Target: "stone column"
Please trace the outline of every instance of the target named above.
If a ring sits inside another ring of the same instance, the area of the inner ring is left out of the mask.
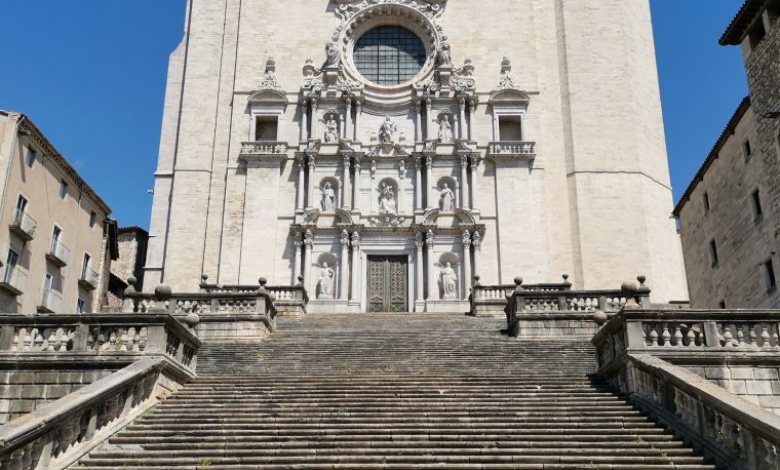
[[[475,231],[472,238],[472,242],[474,255],[473,270],[473,275],[481,275],[480,268],[480,257],[481,247],[483,239],[479,232]]]
[[[425,155],[426,163],[426,179],[425,184],[427,188],[426,195],[427,193],[427,205],[426,203],[427,210],[433,208],[432,203],[434,199],[432,192],[433,183],[432,180],[432,173],[433,155]]]
[[[427,247],[427,252],[428,260],[427,264],[428,276],[428,296],[427,300],[439,300],[437,278],[435,271],[434,260],[434,235],[432,230],[428,230],[426,234],[426,238],[425,242]]]
[[[422,101],[417,99],[416,106],[416,133],[415,137],[417,143],[423,140],[422,129]]]
[[[354,166],[355,166],[354,177],[354,183],[352,188],[353,192],[353,197],[352,206],[355,210],[359,210],[360,206],[359,199],[360,179],[361,175],[361,168],[360,157],[356,155]]]
[[[307,208],[314,208],[317,203],[315,200],[315,192],[314,190],[316,186],[315,177],[316,163],[316,159],[314,154],[307,155],[308,169],[308,184],[307,193],[308,195]]]
[[[460,118],[459,138],[462,139],[466,138],[467,134],[466,128],[467,124],[466,122],[465,99],[461,97],[459,101],[460,109]]]
[[[301,129],[300,138],[302,142],[308,142],[308,127],[309,123],[308,110],[308,100],[304,100],[302,104],[302,124]]]
[[[352,133],[350,128],[351,126],[352,101],[352,99],[350,96],[345,97],[346,105],[346,109],[344,122],[342,134],[344,139],[346,140],[350,139]]]
[[[356,101],[356,111],[355,120],[354,139],[352,140],[358,141],[358,135],[360,123],[360,119],[362,114],[362,104],[360,101]]]
[[[293,285],[294,285],[298,282],[298,278],[301,274],[302,250],[304,245],[303,240],[302,234],[299,232],[295,232],[293,242],[294,246]]]
[[[304,276],[304,286],[311,286],[310,282],[311,280],[312,250],[313,252],[313,235],[311,231],[307,230],[304,236],[304,264],[303,268]]]
[[[416,171],[416,179],[415,184],[416,188],[415,195],[415,209],[423,209],[423,199],[422,195],[423,193],[422,168],[423,162],[422,157],[416,157],[415,161]]]
[[[360,237],[359,232],[355,231],[352,235],[352,264],[351,271],[352,285],[351,300],[354,302],[360,302],[360,293],[359,284],[362,273],[360,267]]]
[[[471,251],[471,233],[467,230],[464,231],[462,236],[463,250],[463,266],[464,286],[463,299],[467,301],[473,281],[472,278]]]
[[[469,117],[470,117],[469,121],[468,132],[468,140],[472,142],[473,136],[473,127],[475,120],[476,103],[474,100],[470,100],[469,105]]]
[[[319,120],[317,116],[318,106],[317,99],[313,98],[311,101],[311,138],[315,139],[319,139],[319,125],[318,127]]]
[[[342,199],[341,201],[343,209],[348,210],[352,207],[350,200],[351,196],[350,179],[350,172],[351,158],[348,154],[343,157],[343,166],[342,189]]]
[[[424,301],[424,260],[423,256],[424,236],[422,232],[417,232],[416,237],[416,301],[420,302]]]
[[[346,229],[342,231],[340,242],[342,246],[340,262],[340,294],[339,299],[344,301],[348,300],[349,290],[349,265],[348,261],[350,240],[350,236]]]
[[[297,158],[297,162],[299,167],[298,178],[297,196],[296,209],[301,212],[304,208],[306,187],[305,189],[305,158],[302,154]]]
[[[468,157],[462,154],[461,159],[461,170],[460,174],[461,180],[461,203],[460,207],[464,209],[470,209],[469,195],[470,193],[469,189],[468,174]]]
[[[430,98],[425,99],[425,111],[424,115],[426,120],[430,117],[431,112],[432,102]],[[423,134],[423,141],[426,141],[428,139],[429,123],[425,121],[425,125],[422,130]]]
[[[477,180],[477,170],[479,163],[479,155],[472,155],[470,159],[471,167],[471,187],[470,185],[471,193],[471,203],[470,208],[473,209],[477,207],[476,197],[478,193]]]

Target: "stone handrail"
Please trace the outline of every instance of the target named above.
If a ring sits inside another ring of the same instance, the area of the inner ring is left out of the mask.
[[[688,351],[733,351],[768,352],[777,353],[780,349],[780,315],[776,311],[758,310],[743,310],[718,312],[690,310],[675,311],[659,310],[628,310],[618,314],[604,326],[593,338],[593,342],[597,349],[599,364],[602,368],[615,360],[629,353],[641,353],[671,355]]]
[[[229,291],[211,292],[183,293],[159,292],[151,293],[135,292],[132,283],[130,288],[125,291],[122,311],[128,313],[158,312],[163,311],[175,316],[180,316],[192,314],[203,315],[235,315],[254,314],[267,315],[272,319],[276,314],[274,299],[264,285],[251,291],[227,292]]]
[[[0,316],[0,353],[26,354],[87,353],[98,355],[152,355],[157,354],[167,356],[194,375],[197,359],[197,352],[202,342],[186,327],[168,314],[40,314],[31,315],[5,314]]]
[[[717,461],[723,468],[759,470],[777,470],[780,466],[780,417],[737,397],[726,390],[693,373],[651,355],[626,355],[623,368],[610,374],[603,374],[614,387],[624,392],[639,406],[652,414],[657,419],[672,428]]]
[[[251,142],[242,142],[241,149],[241,155],[286,155],[288,148],[288,144],[285,142],[269,141],[253,141]]]
[[[0,427],[0,468],[12,470],[30,470],[43,469],[56,470],[68,468],[98,445],[136,419],[159,402],[155,388],[162,371],[165,367],[166,360],[149,358],[138,361],[96,382]]]
[[[304,313],[309,300],[309,296],[302,282],[302,276],[299,280],[299,284],[294,286],[268,286],[264,278],[260,278],[260,284],[254,285],[221,285],[208,283],[208,276],[204,275],[200,286],[201,292],[218,294],[241,293],[245,293],[256,292],[261,285],[265,288],[270,295],[274,304],[280,310],[285,310],[289,307],[299,308]]]

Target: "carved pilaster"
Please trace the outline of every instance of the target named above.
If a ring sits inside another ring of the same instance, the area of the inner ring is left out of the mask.
[[[360,236],[358,231],[354,231],[351,236],[352,252],[352,270],[351,274],[352,278],[352,287],[350,299],[354,302],[360,302],[360,280],[362,275],[362,271],[360,267]]]
[[[346,229],[344,229],[341,234],[341,243],[342,247],[340,261],[340,294],[339,296],[340,300],[347,300],[349,293],[349,276],[348,272],[349,268],[348,255],[349,257],[350,236]]]
[[[469,230],[465,230],[462,235],[463,253],[463,274],[466,288],[464,294],[464,299],[468,299],[469,292],[472,285],[472,274],[471,251],[471,246],[472,242],[471,238],[471,234]]]
[[[423,232],[417,232],[415,237],[416,253],[415,267],[416,269],[416,301],[421,303],[424,299],[424,261],[423,257],[424,237]]]

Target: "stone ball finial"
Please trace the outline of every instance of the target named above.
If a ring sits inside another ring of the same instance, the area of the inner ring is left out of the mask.
[[[183,317],[183,321],[191,328],[192,328],[199,324],[200,320],[200,319],[199,315],[193,312],[190,313]]]
[[[304,277],[303,275],[299,275],[297,278],[298,282],[299,283],[297,284],[302,286],[304,282]]]
[[[569,274],[565,273],[563,274],[562,275],[563,283],[566,284],[570,284],[568,280],[569,280],[570,276]]]
[[[262,286],[265,287],[268,281],[267,278],[263,277],[260,277],[258,281],[261,287]]]
[[[160,285],[155,288],[154,294],[156,299],[161,301],[170,300],[173,294],[170,286],[164,285]]]
[[[129,276],[126,281],[127,281],[127,284],[134,287],[137,285],[137,278],[133,276]]]
[[[645,284],[647,277],[644,275],[639,275],[637,278],[637,280],[640,284],[641,285]]]
[[[606,313],[600,310],[598,310],[593,313],[593,318],[596,323],[600,326],[604,324],[608,319],[608,317]]]
[[[621,291],[626,294],[635,294],[638,290],[638,288],[636,284],[631,282],[624,282],[621,286]]]
[[[514,278],[514,282],[516,286],[521,286],[523,283],[523,278],[518,276]]]
[[[201,277],[202,282],[204,283],[208,281],[209,277],[207,274],[202,274]]]

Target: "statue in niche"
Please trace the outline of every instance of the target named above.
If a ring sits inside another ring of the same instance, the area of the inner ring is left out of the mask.
[[[438,52],[438,65],[441,67],[452,67],[451,48],[445,37]]]
[[[442,212],[453,212],[455,208],[455,195],[453,191],[449,187],[447,183],[443,183],[440,196],[440,208]]]
[[[380,190],[379,213],[391,213],[395,214],[397,212],[397,208],[395,198],[395,193],[392,186],[384,182]]]
[[[441,270],[440,273],[443,290],[443,299],[448,300],[453,300],[457,299],[457,275],[455,271],[452,267],[451,263],[447,262]]]
[[[449,116],[445,115],[439,120],[438,142],[444,144],[449,144],[453,142],[453,138],[452,125],[450,121]]]
[[[331,268],[329,266],[327,262],[323,262],[322,266],[320,269],[320,273],[318,285],[319,289],[318,297],[316,298],[330,299],[334,298],[334,285],[335,271]]]
[[[380,129],[379,134],[379,140],[381,144],[393,144],[395,140],[395,134],[397,130],[397,126],[388,115],[386,118]]]
[[[326,131],[325,129],[324,141],[327,143],[333,143],[338,141],[338,124],[332,115],[328,120],[325,125]]]
[[[322,189],[322,205],[323,211],[330,212],[335,211],[335,206],[336,194],[330,182],[325,182],[325,183]]]
[[[333,67],[337,67],[340,63],[340,53],[338,43],[334,42],[329,42],[326,46],[326,59],[325,66],[326,68]]]

